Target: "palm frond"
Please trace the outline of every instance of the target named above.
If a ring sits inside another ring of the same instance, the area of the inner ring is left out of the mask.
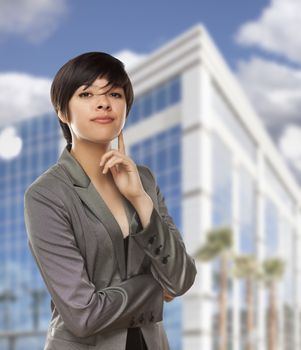
[[[207,237],[207,241],[217,247],[220,247],[220,251],[231,249],[233,245],[233,233],[231,228],[227,226],[222,226],[224,227],[219,227],[211,229],[208,233]]]
[[[230,227],[220,227],[218,228],[211,229],[208,233],[206,237],[206,241],[203,246],[201,246],[193,256],[196,260],[207,261],[214,259],[216,257],[226,253],[230,251],[233,245],[233,235],[232,231]]]
[[[254,280],[258,278],[257,277],[259,272],[259,266],[255,256],[249,255],[239,255],[241,256],[236,256],[234,260],[234,276],[238,278],[249,278]]]
[[[285,269],[285,263],[282,259],[275,257],[271,257],[273,258],[268,258],[263,261],[262,265],[263,275],[263,279],[265,283],[269,285],[269,284],[274,283],[278,281],[283,277]]]
[[[220,249],[219,247],[212,244],[207,243],[200,248],[195,255],[195,258],[202,261],[208,261],[214,259],[215,257],[219,255]]]

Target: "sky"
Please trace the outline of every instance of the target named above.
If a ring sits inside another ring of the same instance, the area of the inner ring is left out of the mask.
[[[301,182],[301,71],[301,35],[299,35],[301,19],[301,0],[184,0],[154,0],[150,1],[127,0],[104,1],[96,0],[83,1],[67,0],[0,0],[0,157],[5,158],[9,151],[3,152],[8,139],[17,140],[11,125],[16,121],[41,115],[53,111],[49,98],[49,88],[54,74],[70,58],[87,51],[105,51],[125,60],[126,67],[130,67],[134,58],[138,59],[145,56],[192,27],[200,23],[204,25],[230,68],[237,77],[271,136],[277,148]]]

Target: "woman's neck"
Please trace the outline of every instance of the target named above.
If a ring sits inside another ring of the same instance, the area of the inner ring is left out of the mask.
[[[113,181],[112,176],[110,170],[106,174],[102,174],[103,167],[100,167],[99,164],[103,155],[111,149],[111,144],[109,143],[104,144],[86,143],[79,143],[71,145],[70,153],[80,164],[91,180],[92,182],[96,182],[99,184],[111,183]]]

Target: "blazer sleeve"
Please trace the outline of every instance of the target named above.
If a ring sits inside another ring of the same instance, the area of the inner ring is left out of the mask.
[[[160,190],[159,186],[157,185],[155,177],[152,172],[148,167],[143,167],[147,169],[156,189],[159,211],[154,207],[152,211],[148,225],[140,231],[131,234],[145,252],[151,259],[151,270],[153,275],[158,281],[171,295],[176,296],[182,295],[191,287],[194,282],[197,271],[194,260],[186,251],[185,245],[180,234],[169,213],[165,203],[165,199]]]
[[[79,337],[85,337],[101,331],[113,330],[119,328],[128,328],[137,326],[135,323],[138,318],[143,319],[143,325],[161,321],[163,309],[163,291],[161,286],[151,274],[138,275],[122,282],[118,285],[97,290],[94,285],[89,279],[85,266],[85,262],[76,243],[69,215],[62,200],[49,190],[35,186],[35,188],[26,191],[24,198],[24,215],[29,245],[51,297],[67,328],[75,335]]]

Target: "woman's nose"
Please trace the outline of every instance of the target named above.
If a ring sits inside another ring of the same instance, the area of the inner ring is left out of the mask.
[[[110,109],[111,106],[110,103],[109,99],[105,96],[100,96],[102,97],[98,99],[97,104],[97,109]]]

